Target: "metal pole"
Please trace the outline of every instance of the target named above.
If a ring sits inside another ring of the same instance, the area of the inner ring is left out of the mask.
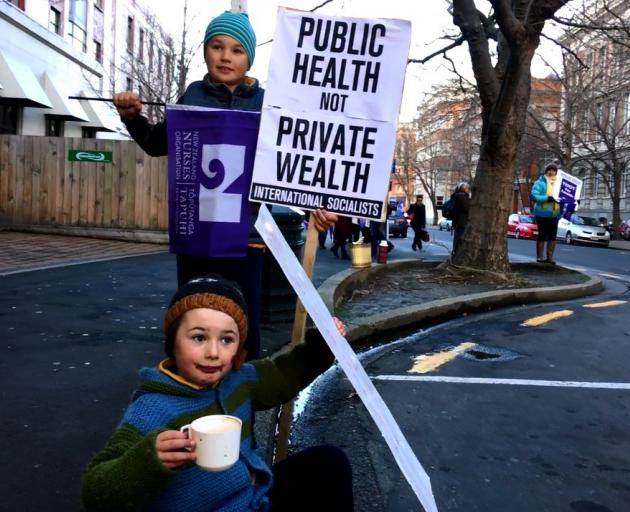
[[[231,11],[234,12],[247,12],[247,0],[231,0]]]

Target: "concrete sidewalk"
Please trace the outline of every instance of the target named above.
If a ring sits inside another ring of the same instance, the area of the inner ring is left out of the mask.
[[[17,232],[0,230],[0,276],[15,273],[92,262],[101,261],[133,256],[168,252],[168,246],[159,244],[128,242],[84,237]]]

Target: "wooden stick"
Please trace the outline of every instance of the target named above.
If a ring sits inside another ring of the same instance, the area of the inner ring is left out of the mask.
[[[287,455],[288,443],[293,412],[293,400],[282,405],[279,418],[274,463],[285,459]],[[306,274],[310,279],[312,276],[318,242],[318,233],[315,227],[314,215],[310,213],[307,235],[302,260],[302,265]],[[307,312],[299,298],[296,303],[296,308],[290,344],[288,345],[293,346],[303,342]]]
[[[113,98],[88,97],[82,96],[70,96],[67,98],[71,99],[106,102],[113,102]],[[167,104],[161,102],[155,102],[141,101],[141,104],[145,105],[164,106]]]

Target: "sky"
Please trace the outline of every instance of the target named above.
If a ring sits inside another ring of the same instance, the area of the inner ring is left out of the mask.
[[[422,59],[450,42],[441,38],[445,35],[457,33],[457,28],[452,23],[452,18],[446,10],[448,3],[444,0],[334,0],[315,12],[322,14],[352,17],[408,19],[412,24],[412,39],[408,58]],[[245,0],[250,20],[256,33],[258,46],[253,67],[248,74],[259,79],[264,88],[273,43],[261,44],[273,39],[277,6],[306,10],[310,10],[324,2],[324,0]],[[407,66],[399,121],[412,121],[424,95],[430,92],[432,85],[455,76],[449,70],[451,65],[438,55],[425,65],[411,64]],[[188,0],[188,18],[191,23],[190,37],[201,42],[205,28],[210,20],[232,6],[230,0]],[[150,6],[166,29],[178,40],[183,20],[183,0],[168,2],[155,2]],[[455,51],[449,53],[461,73],[472,78],[467,48],[464,44]],[[190,81],[201,79],[206,70],[200,51],[194,61],[193,68],[189,76]],[[557,62],[559,50],[544,40],[540,51],[549,59]],[[536,59],[531,72],[537,77],[547,76],[549,72],[540,59]],[[173,8],[177,5],[181,5],[181,11]]]

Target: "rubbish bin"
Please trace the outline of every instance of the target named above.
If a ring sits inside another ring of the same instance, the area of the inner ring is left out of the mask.
[[[293,322],[297,296],[271,252],[267,250],[264,258],[262,284],[263,285],[261,319],[263,323],[282,322]],[[302,248],[304,244],[303,233],[303,224],[304,216],[299,214],[288,207],[273,205],[271,213],[287,242],[297,258],[301,261]]]

